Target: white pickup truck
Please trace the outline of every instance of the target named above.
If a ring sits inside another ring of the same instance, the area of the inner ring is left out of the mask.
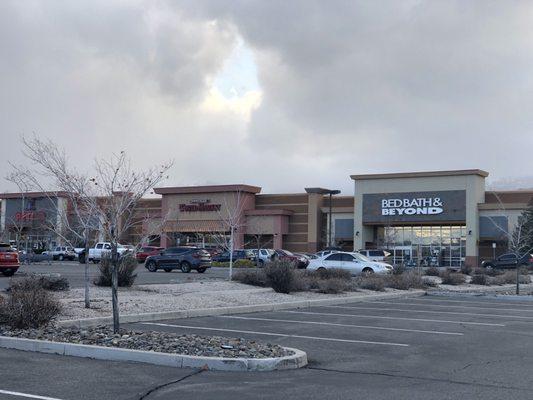
[[[87,261],[91,261],[95,263],[95,264],[100,262],[104,254],[111,254],[111,242],[97,242],[93,248],[89,248],[89,252],[88,257],[86,257],[85,250],[81,251],[78,255],[80,263],[84,263]],[[125,252],[129,251],[129,249],[118,243],[117,250],[119,256],[123,255]]]

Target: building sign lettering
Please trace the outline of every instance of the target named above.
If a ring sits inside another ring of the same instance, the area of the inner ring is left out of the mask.
[[[424,223],[443,222],[463,222],[466,218],[466,190],[450,190],[448,191],[416,192],[404,193],[387,193],[363,194],[363,223],[372,224],[381,224],[385,225],[397,223],[415,223],[420,222]]]
[[[222,208],[220,204],[214,204],[210,203],[210,200],[193,200],[188,204],[180,204],[179,207],[180,212],[211,212],[218,211]]]
[[[395,198],[387,199],[383,199],[381,203],[381,209],[382,215],[434,215],[443,213],[443,201],[438,197],[426,197],[424,198],[412,198],[414,199],[406,198],[402,199]]]

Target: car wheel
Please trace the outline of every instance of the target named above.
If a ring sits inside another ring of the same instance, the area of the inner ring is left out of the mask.
[[[63,255],[59,255],[58,258],[59,261],[63,261],[64,260],[64,256]]]
[[[153,261],[151,261],[147,263],[146,268],[151,272],[156,272],[157,270],[157,266],[155,262]]]
[[[191,264],[186,261],[185,261],[180,264],[180,268],[183,273],[189,273],[191,270]]]
[[[373,269],[368,267],[367,267],[363,269],[362,272],[363,275],[370,275],[374,273]]]
[[[98,264],[100,261],[96,259],[94,259],[92,260],[94,264]]]
[[[208,269],[204,268],[198,268],[197,271],[199,273],[203,273]]]
[[[3,272],[1,273],[5,276],[9,277],[14,275],[16,271],[12,270],[6,270],[2,271]]]
[[[164,268],[164,271],[168,273],[172,271],[172,269],[170,268]]]

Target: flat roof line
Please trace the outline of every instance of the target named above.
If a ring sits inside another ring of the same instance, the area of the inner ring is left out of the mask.
[[[367,174],[357,175],[350,175],[352,180],[361,180],[384,179],[412,178],[421,177],[453,176],[476,175],[483,177],[486,177],[490,174],[484,170],[476,169],[468,169],[464,170],[453,170],[431,171],[410,172],[396,173]]]

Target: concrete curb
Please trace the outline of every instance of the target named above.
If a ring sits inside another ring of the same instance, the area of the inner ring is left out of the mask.
[[[468,287],[463,290],[453,290],[431,289],[427,291],[427,295],[446,295],[451,294],[456,295],[461,294],[482,295],[487,293],[491,293],[503,291],[515,290],[517,284],[508,284],[493,286]],[[519,288],[531,288],[533,284],[521,284]]]
[[[323,299],[293,301],[289,302],[252,305],[196,309],[165,312],[122,315],[120,319],[121,323],[149,322],[154,321],[176,319],[210,316],[227,315],[257,312],[266,312],[280,310],[306,308],[317,306],[337,305],[342,304],[375,300],[397,299],[422,296],[426,294],[426,290],[411,290],[401,292],[372,294],[357,296]],[[64,327],[86,328],[112,324],[112,317],[99,317],[95,318],[57,321],[57,325]]]
[[[19,350],[95,359],[99,360],[137,362],[171,367],[186,368],[206,368],[210,370],[227,371],[266,371],[296,369],[307,365],[307,354],[301,350],[290,348],[284,348],[293,351],[294,355],[276,358],[255,359],[249,358],[231,358],[203,357],[135,350],[90,345],[76,344],[0,336],[0,347]]]

